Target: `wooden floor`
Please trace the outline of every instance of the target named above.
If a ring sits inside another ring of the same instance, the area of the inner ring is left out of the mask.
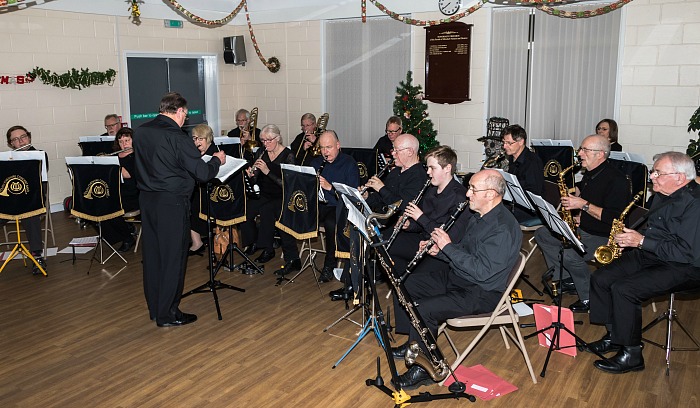
[[[383,352],[372,334],[365,338],[336,369],[331,368],[355,340],[360,327],[345,320],[325,333],[323,329],[346,312],[342,302],[331,302],[325,293],[338,287],[339,283],[322,284],[320,293],[309,269],[295,283],[283,288],[277,287],[272,272],[281,263],[278,259],[267,264],[265,275],[245,276],[235,272],[221,271],[220,281],[246,289],[245,293],[228,290],[218,291],[223,320],[218,321],[211,293],[193,295],[182,300],[181,310],[199,315],[198,322],[184,327],[159,328],[151,321],[143,298],[140,253],[127,255],[128,266],[113,258],[104,265],[94,264],[88,275],[89,260],[78,260],[73,266],[66,254],[48,259],[49,277],[36,277],[18,260],[12,261],[0,275],[0,407],[392,407],[394,401],[379,390],[365,385],[365,380],[375,376],[376,357],[381,357],[385,381],[390,378]],[[468,366],[480,364],[518,387],[518,391],[490,401],[476,400],[480,406],[653,407],[698,406],[699,352],[673,352],[670,377],[665,375],[664,351],[648,345],[645,349],[646,371],[614,376],[592,368],[595,356],[583,352],[574,358],[554,352],[545,376],[533,385],[516,347],[506,350],[496,329],[491,331],[464,363]],[[65,247],[71,237],[90,234],[62,214],[53,214],[58,247]],[[691,331],[700,335],[699,301],[678,301],[678,312]],[[191,289],[207,280],[205,258],[190,258],[185,289]],[[526,342],[536,374],[540,374],[547,352],[533,337]],[[596,340],[604,329],[589,325],[587,315],[577,315],[585,321],[575,329],[586,340]],[[526,270],[537,282],[544,267],[539,252],[529,263]],[[435,401],[415,406],[444,407],[471,406],[465,399]],[[662,342],[665,330],[658,326],[648,336]],[[449,360],[454,358],[443,336],[438,343]],[[447,390],[435,385],[419,389],[436,394]],[[465,346],[473,334],[468,332],[455,336]],[[645,323],[654,317],[649,305],[645,309]],[[521,284],[526,297],[534,297],[532,290]],[[688,344],[687,339],[677,336],[678,345]],[[661,310],[667,303],[660,300],[657,305]],[[361,322],[360,313],[351,316]],[[576,300],[568,297],[566,305]]]

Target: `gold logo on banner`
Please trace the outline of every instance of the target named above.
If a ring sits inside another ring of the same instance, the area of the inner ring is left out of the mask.
[[[544,168],[544,176],[547,177],[558,177],[558,176],[562,170],[561,164],[556,160],[552,159],[547,162],[547,163]]]
[[[87,199],[91,199],[95,198],[100,199],[104,198],[109,197],[109,187],[107,183],[103,180],[99,179],[95,179],[89,183],[83,196]]]
[[[368,173],[367,168],[365,164],[361,162],[357,162],[359,173],[360,179],[363,179],[368,178]]]
[[[29,191],[29,185],[27,181],[23,177],[16,175],[12,175],[5,179],[0,190],[0,196],[8,197],[10,193],[16,195],[21,194],[27,194]]]
[[[287,206],[288,209],[293,212],[299,211],[300,212],[308,212],[308,207],[307,198],[305,194],[302,190],[295,190],[292,194],[289,202]]]
[[[213,190],[210,196],[210,200],[214,202],[219,202],[219,201],[223,202],[230,201],[234,200],[234,195],[232,190],[230,186],[226,185],[222,185],[220,186],[216,186]]]
[[[351,226],[350,222],[346,222],[346,224],[343,230],[343,235],[348,238],[350,237],[350,230]]]

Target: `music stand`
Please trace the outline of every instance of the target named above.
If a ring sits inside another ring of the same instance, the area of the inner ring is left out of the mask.
[[[19,220],[40,215],[47,212],[43,196],[42,176],[46,179],[45,156],[44,151],[23,151],[21,152],[4,152],[0,157],[3,171],[0,175],[2,185],[0,189],[0,202],[3,208],[0,218],[15,221],[17,241],[7,258],[0,267],[0,273],[6,266],[18,253],[32,262],[41,272],[44,276],[48,276],[44,269],[34,257],[29,249],[21,242]],[[10,164],[10,161],[22,161],[21,165],[14,163]],[[24,201],[25,196],[29,198],[30,202]]]
[[[544,221],[551,231],[557,234],[561,237],[562,243],[559,253],[559,287],[563,278],[564,250],[574,246],[581,252],[585,252],[584,246],[570,227],[559,215],[556,209],[549,203],[541,197],[530,192],[527,192],[530,198],[540,212]],[[523,338],[527,339],[553,329],[553,333],[551,337],[548,352],[540,376],[544,378],[549,361],[553,351],[576,346],[587,349],[591,351],[602,359],[607,361],[607,358],[600,353],[592,350],[586,342],[578,336],[562,322],[561,302],[561,298],[563,294],[561,290],[557,293],[555,302],[558,306],[556,320],[552,319],[551,324],[532,333]],[[570,346],[560,346],[561,334],[562,329],[575,339],[575,344]]]
[[[219,289],[228,289],[245,293],[244,289],[218,281],[216,278],[228,255],[232,259],[232,252],[234,249],[246,259],[249,263],[251,261],[234,243],[229,229],[229,245],[219,261],[215,261],[213,234],[211,197],[213,186],[213,182],[209,180],[206,184],[207,209],[206,212],[208,236],[208,255],[209,277],[208,281],[182,295],[182,299],[193,294],[211,292],[213,296],[218,319],[222,321],[222,316],[217,291]],[[248,162],[228,156],[227,155],[225,164],[221,166],[216,177],[220,182],[225,182],[232,175],[243,167]],[[211,160],[211,156],[204,156],[201,158],[205,161]]]

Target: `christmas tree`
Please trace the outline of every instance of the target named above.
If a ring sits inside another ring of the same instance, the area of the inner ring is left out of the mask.
[[[439,145],[436,139],[437,133],[434,129],[432,121],[428,118],[427,105],[423,100],[422,86],[414,86],[412,83],[412,71],[407,71],[406,82],[402,81],[397,88],[397,94],[393,106],[393,110],[394,114],[402,119],[403,123],[403,132],[414,135],[420,141],[420,155],[422,156],[432,148]]]

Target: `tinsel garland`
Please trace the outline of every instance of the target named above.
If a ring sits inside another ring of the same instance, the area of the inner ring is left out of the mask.
[[[438,20],[418,20],[410,18],[407,18],[397,13],[387,9],[384,5],[375,0],[370,0],[377,8],[388,16],[396,20],[410,25],[419,26],[432,26],[457,21],[473,13],[482,7],[489,0],[478,0],[476,4],[465,11],[451,16],[447,18]]]
[[[576,11],[566,11],[558,9],[543,4],[539,4],[535,7],[540,10],[549,14],[557,17],[574,19],[583,18],[587,18],[602,15],[616,10],[629,3],[634,0],[620,0],[615,3],[592,10]],[[540,3],[537,1],[528,1],[526,0],[522,3]]]
[[[247,22],[252,42],[257,55],[261,62],[267,67],[270,72],[275,73],[279,71],[281,67],[280,61],[276,57],[272,57],[266,60],[262,54],[258,45],[253,31],[246,0],[243,0],[244,7],[245,9]]]
[[[91,72],[87,69],[83,68],[79,70],[73,68],[68,72],[61,74],[54,73],[50,71],[36,66],[32,71],[28,72],[27,75],[33,78],[38,78],[45,84],[54,86],[60,88],[68,88],[80,90],[94,85],[101,85],[107,83],[111,86],[114,82],[117,72],[113,69],[109,69],[104,72]]]
[[[216,20],[208,20],[198,16],[190,12],[182,6],[175,0],[167,0],[175,9],[184,15],[189,19],[196,22],[207,25],[224,25],[231,21],[238,14],[245,4],[247,0],[242,0],[234,10],[224,18]]]

